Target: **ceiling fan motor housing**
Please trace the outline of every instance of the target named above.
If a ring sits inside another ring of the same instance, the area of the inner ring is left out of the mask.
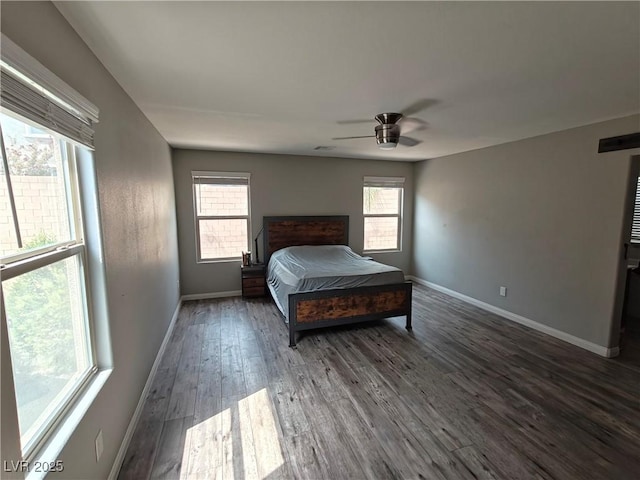
[[[397,144],[400,138],[400,126],[395,124],[380,124],[375,127],[375,132],[376,140],[378,145],[392,143]]]
[[[399,142],[400,136],[400,126],[396,124],[404,116],[400,113],[383,113],[375,116],[375,118],[379,124],[375,128],[375,132],[376,140],[378,145],[385,145],[394,146]]]
[[[403,114],[399,113],[382,113],[377,115],[376,114],[375,119],[381,124],[394,124],[398,122],[403,118]]]

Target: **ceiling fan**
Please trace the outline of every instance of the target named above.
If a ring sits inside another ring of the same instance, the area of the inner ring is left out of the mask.
[[[389,150],[394,148],[399,144],[405,146],[412,147],[422,143],[421,141],[401,134],[401,125],[411,122],[418,125],[411,129],[411,131],[419,130],[425,128],[426,124],[423,120],[416,118],[408,118],[407,116],[415,113],[437,103],[435,100],[427,99],[419,101],[404,109],[403,113],[383,113],[379,114],[374,117],[378,124],[374,128],[375,135],[340,137],[336,137],[332,140],[340,140],[375,137],[378,145],[380,149]],[[369,122],[371,120],[349,120],[337,122],[345,124]]]

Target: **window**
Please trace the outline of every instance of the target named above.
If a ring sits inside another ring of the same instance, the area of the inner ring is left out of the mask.
[[[249,187],[250,173],[236,173],[192,172],[195,220],[197,257],[198,262],[233,260],[240,259],[243,251],[248,251],[250,243],[250,200]]]
[[[401,251],[401,242],[404,178],[394,177],[365,177],[363,189],[364,240],[364,252]]]
[[[75,168],[75,150],[72,144],[58,135],[33,126],[7,112],[0,114],[0,131],[2,139],[2,166],[0,192],[0,260],[2,264],[2,286],[18,411],[18,416],[23,453],[28,453],[68,402],[70,398],[95,370],[85,284],[85,249]]]
[[[640,243],[640,176],[637,183],[633,213],[632,228],[631,239],[631,243]]]
[[[83,99],[44,68],[3,35],[0,93],[2,104],[0,112],[0,263],[2,287],[2,321],[6,323],[12,367],[12,379],[3,379],[3,386],[12,380],[15,392],[22,453],[24,460],[33,459],[42,443],[49,438],[56,426],[97,372],[88,284],[88,257],[83,220],[77,156],[87,154],[85,146],[91,148],[93,141],[92,123],[97,120],[97,110]],[[55,92],[67,90],[63,101]],[[17,71],[14,65],[20,65],[24,70]],[[31,79],[36,77],[45,87]]]

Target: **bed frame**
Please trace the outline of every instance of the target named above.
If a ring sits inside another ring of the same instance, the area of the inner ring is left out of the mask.
[[[343,325],[376,320],[397,316],[406,316],[406,330],[411,330],[412,283],[408,281],[394,284],[301,292],[289,295],[289,346],[296,349],[296,333],[305,330]],[[271,254],[278,250],[289,246],[310,245],[348,245],[349,216],[269,216],[263,217],[265,264],[268,264]]]

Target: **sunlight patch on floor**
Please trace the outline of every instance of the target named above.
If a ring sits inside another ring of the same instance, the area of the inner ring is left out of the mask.
[[[284,464],[275,419],[273,415],[267,390],[263,388],[257,392],[239,401],[241,431],[251,429],[253,436],[253,447],[255,451],[255,459],[259,479],[264,479]],[[245,455],[245,474],[247,474],[247,459],[250,455]],[[248,411],[249,415],[242,413]]]
[[[263,389],[242,399],[235,405],[189,428],[186,433],[180,478],[187,480],[207,478],[216,479],[233,479],[237,476],[246,480],[264,480],[284,464],[277,427],[267,389]],[[234,458],[236,467],[241,464],[243,472],[234,472]],[[234,451],[234,439],[236,448],[240,447],[242,451]],[[241,455],[241,462],[233,456]],[[238,423],[234,424],[234,417]]]
[[[223,423],[230,424],[231,410],[227,409],[188,429],[186,433],[180,478],[193,480],[204,478],[224,478],[227,472],[223,472],[222,455],[223,438],[222,431]],[[226,478],[233,478],[233,472],[228,472],[232,474]]]

